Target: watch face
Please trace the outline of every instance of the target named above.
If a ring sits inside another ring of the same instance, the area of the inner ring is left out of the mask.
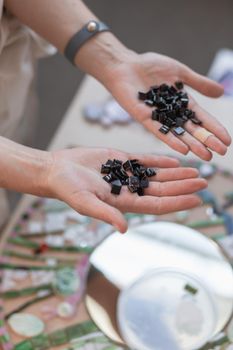
[[[180,270],[166,269],[155,269],[136,282],[130,287],[122,291],[119,297],[117,311],[118,323],[121,334],[128,346],[133,349],[140,350],[166,350],[170,349],[177,350],[191,350],[196,349],[204,345],[211,337],[216,326],[217,318],[213,297],[204,284],[197,278]]]

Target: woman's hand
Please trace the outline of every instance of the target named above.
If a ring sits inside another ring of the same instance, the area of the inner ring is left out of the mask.
[[[118,151],[105,149],[87,148],[76,148],[52,152],[52,161],[47,163],[50,164],[48,174],[46,178],[46,195],[57,198],[64,201],[77,211],[82,214],[97,218],[111,224],[121,232],[125,232],[127,228],[127,223],[122,213],[129,212],[156,214],[162,214],[192,208],[198,206],[201,202],[199,198],[193,193],[206,187],[207,184],[205,180],[198,178],[198,170],[190,168],[179,168],[179,162],[172,158],[149,155],[128,154]],[[111,186],[102,179],[103,175],[100,173],[101,165],[109,159],[115,158],[124,161],[128,159],[137,159],[144,165],[148,167],[158,167],[157,175],[150,178],[150,185],[145,192],[145,196],[140,197],[136,194],[131,194],[124,185],[119,196],[111,194]]]
[[[147,129],[173,149],[185,154],[190,150],[202,159],[206,160],[210,160],[212,156],[212,151],[216,152],[222,155],[226,154],[227,148],[231,142],[231,138],[225,128],[212,116],[198,105],[190,95],[190,99],[189,108],[195,111],[197,116],[202,122],[202,127],[210,132],[214,135],[209,137],[204,144],[194,137],[195,130],[202,128],[189,121],[185,124],[186,132],[181,136],[176,136],[171,132],[165,135],[159,131],[161,124],[151,119],[152,109],[144,104],[144,102],[138,100],[138,91],[148,91],[151,85],[166,83],[172,85],[177,81],[182,81],[189,86],[203,94],[210,97],[218,97],[222,95],[223,89],[219,84],[203,76],[196,73],[186,66],[175,60],[165,56],[153,53],[138,54],[128,51],[126,55],[122,55],[122,59],[114,60],[113,63],[107,66],[108,72],[103,82],[124,109]]]

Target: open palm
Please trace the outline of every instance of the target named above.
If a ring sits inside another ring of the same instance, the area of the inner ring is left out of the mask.
[[[193,193],[206,187],[206,181],[197,177],[199,172],[195,169],[178,167],[179,164],[177,160],[167,157],[160,157],[152,155],[127,154],[116,150],[89,148],[76,148],[58,151],[52,153],[52,166],[47,177],[48,189],[48,195],[64,201],[80,213],[86,215],[102,220],[111,224],[116,227],[119,231],[124,232],[127,228],[127,224],[122,213],[129,212],[156,214],[163,214],[195,207],[200,204],[200,199]],[[147,167],[154,167],[159,168],[156,176],[150,178],[150,185],[145,192],[145,196],[141,197],[135,194],[129,192],[126,186],[123,187],[120,195],[118,196],[111,194],[111,186],[102,179],[102,174],[100,173],[101,165],[109,159],[119,159],[123,161],[136,158]]]
[[[175,60],[168,57],[153,53],[147,53],[143,54],[133,54],[124,62],[111,66],[111,71],[105,84],[112,94],[126,111],[157,137],[174,149],[186,155],[190,150],[204,160],[210,160],[212,156],[212,150],[222,155],[226,154],[227,148],[232,141],[227,131],[217,120],[206,111],[201,108],[190,95],[189,108],[195,111],[197,116],[202,122],[202,127],[206,129],[214,135],[207,138],[205,145],[195,138],[193,135],[196,129],[201,127],[188,121],[185,125],[186,132],[181,136],[176,136],[171,132],[165,135],[159,132],[160,123],[151,119],[151,108],[147,106],[141,101],[138,100],[138,91],[147,91],[153,85],[165,83],[172,85],[177,81],[181,81],[203,94],[212,97],[218,97],[222,95],[223,89],[219,84],[205,77],[194,72],[186,66]]]

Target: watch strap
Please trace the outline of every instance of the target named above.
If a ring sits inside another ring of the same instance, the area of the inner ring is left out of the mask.
[[[74,60],[77,53],[80,48],[84,43],[97,34],[104,31],[110,31],[110,29],[105,23],[92,20],[91,20],[80,30],[76,33],[73,36],[68,43],[65,49],[64,54],[69,61],[73,64],[74,64]]]

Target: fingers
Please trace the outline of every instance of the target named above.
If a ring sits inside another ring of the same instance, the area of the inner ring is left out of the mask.
[[[224,90],[222,86],[216,82],[204,76],[197,73],[188,67],[184,66],[183,74],[183,79],[184,83],[188,85],[194,89],[198,91],[204,95],[211,97],[219,97],[223,94]]]
[[[204,145],[210,149],[210,150],[215,152],[221,155],[225,155],[227,151],[227,146],[220,140],[214,135],[210,135],[212,136],[208,136],[204,142]],[[191,135],[195,138],[197,135],[197,133],[204,132],[205,132],[206,129],[200,126],[194,125],[192,122],[188,121],[185,127],[186,129],[189,133]],[[210,160],[208,159],[207,159],[205,160]]]
[[[161,182],[151,182],[149,187],[145,190],[145,194],[148,195],[160,197],[169,196],[178,196],[186,194],[190,194],[201,190],[207,187],[207,182],[203,179],[197,178],[193,178],[195,179],[188,179],[159,183]]]
[[[201,200],[198,196],[194,195],[180,195],[182,196],[172,197],[162,197],[157,199],[157,212],[160,214],[165,214],[177,211],[185,210],[193,208],[198,206],[202,204]],[[148,199],[148,205],[150,201]]]
[[[164,156],[160,156],[144,154],[129,154],[128,157],[130,159],[138,159],[138,161],[142,163],[144,166],[149,167],[169,168],[179,167],[180,161],[174,158]]]
[[[134,212],[144,214],[153,214],[158,215],[181,210],[189,209],[197,206],[201,204],[201,201],[199,197],[193,194],[207,187],[207,183],[206,180],[196,177],[199,173],[194,169],[188,168],[186,173],[184,168],[179,174],[180,179],[178,180],[172,181],[171,176],[174,175],[174,169],[168,169],[169,174],[167,174],[165,169],[158,170],[159,178],[165,180],[167,177],[168,181],[161,182],[151,181],[149,186],[145,191],[145,195],[141,197],[136,194],[129,193],[128,188],[122,188],[121,195],[108,197],[109,203],[124,212]],[[190,178],[182,179],[186,176],[190,176]],[[177,167],[177,171],[183,169]]]
[[[207,161],[211,160],[212,156],[212,154],[206,147],[206,146],[199,141],[194,137],[187,132],[186,131],[183,135],[179,136],[177,136],[177,138],[182,139],[183,142],[188,145],[191,151],[195,154],[202,159]],[[185,127],[186,129],[186,126]]]
[[[231,137],[225,128],[221,123],[219,123],[217,119],[199,106],[192,98],[192,101],[190,101],[190,108],[192,109],[196,112],[197,116],[202,122],[202,126],[212,133],[223,143],[228,147],[231,143]]]
[[[168,145],[173,149],[181,153],[186,155],[189,151],[189,148],[185,143],[170,132],[166,134],[161,133],[159,130],[160,129],[162,125],[156,121],[152,121],[151,116],[149,118],[143,121],[143,123],[144,127],[154,134],[155,136],[164,142]]]
[[[227,151],[227,147],[231,142],[231,137],[223,126],[212,116],[207,112],[202,109],[191,97],[190,100],[190,108],[195,111],[198,119],[202,121],[202,126],[196,125],[190,121],[185,123],[185,128],[187,132],[180,136],[179,135],[179,139],[189,146],[191,151],[202,159],[207,161],[211,159],[212,155],[211,150],[221,155],[225,155]],[[206,129],[214,135],[206,138],[206,141],[203,143],[195,137],[195,133],[202,130]]]
[[[204,110],[190,97],[189,109],[190,108],[195,111],[197,116],[202,122],[202,127],[212,133],[214,137],[209,137],[207,141],[204,144],[194,137],[195,130],[200,126],[195,125],[190,121],[185,124],[185,128],[188,132],[180,136],[175,135],[171,132],[164,134],[159,131],[161,125],[159,122],[151,120],[151,110],[145,106],[141,106],[142,123],[146,129],[153,133],[156,137],[163,141],[173,149],[183,154],[187,154],[190,150],[199,157],[204,160],[209,160],[213,157],[212,156],[211,150],[223,156],[227,151],[226,145],[228,147],[231,143],[231,138],[229,134],[225,128],[212,116]]]
[[[150,180],[155,181],[163,182],[180,180],[198,177],[199,173],[197,169],[193,168],[185,168],[181,167],[181,168],[159,169],[157,169],[156,172],[157,172],[155,176],[151,177]]]
[[[76,210],[83,215],[87,215],[110,224],[115,227],[118,231],[122,233],[126,232],[127,228],[127,222],[124,217],[122,213],[117,209],[113,207],[102,201],[93,194],[89,192],[86,192],[79,196],[78,202],[82,202],[82,206],[81,211],[77,203],[71,203],[72,208]]]
[[[204,160],[209,161],[212,157],[211,150],[223,156],[227,151],[227,146],[231,145],[231,138],[229,134],[225,128],[212,116],[208,112],[204,111],[201,107],[197,105],[191,97],[189,107],[196,112],[197,117],[202,121],[202,127],[212,133],[213,137],[209,137],[204,144],[194,137],[195,131],[201,126],[198,126],[189,121],[185,124],[185,128],[187,132],[180,136],[176,136],[170,132],[165,135],[159,131],[161,124],[157,122],[152,120],[151,117],[144,120],[143,124],[147,129],[172,148],[180,153],[187,154],[189,150],[190,150],[199,157]]]
[[[111,148],[109,157],[105,158],[107,162],[108,158],[119,158],[121,161],[126,162],[124,161],[136,159],[145,166],[149,167],[170,168],[179,167],[180,163],[181,162],[177,159],[172,157],[164,156],[160,156],[152,154],[134,153],[124,153],[120,151],[112,149]]]
[[[140,197],[135,194],[135,196],[125,192],[125,196],[121,196],[115,201],[115,205],[123,212],[132,212],[136,213],[158,215],[165,214],[177,211],[190,209],[198,206],[203,203],[200,198],[196,195],[192,194],[187,194],[176,196],[169,196],[159,197],[155,196],[147,195]]]

